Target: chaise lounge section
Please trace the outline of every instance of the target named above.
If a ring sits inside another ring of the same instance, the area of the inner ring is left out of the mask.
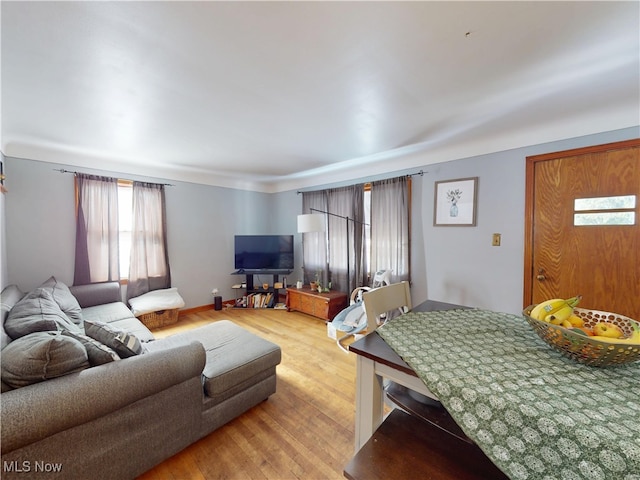
[[[276,366],[281,362],[281,350],[278,346],[227,320],[218,321],[199,328],[158,340],[129,310],[121,301],[119,285],[115,282],[69,288],[69,292],[77,299],[83,322],[103,322],[115,330],[131,334],[140,341],[142,353],[41,381],[15,388],[5,383],[5,378],[14,380],[15,372],[4,372],[13,365],[11,344],[22,340],[6,336],[4,327],[12,309],[26,297],[13,285],[2,291],[2,369],[3,375],[1,405],[2,435],[2,478],[62,478],[123,479],[136,477],[263,401],[276,391]],[[59,341],[60,332],[36,332],[36,336],[49,335]],[[54,280],[55,288],[66,288]]]

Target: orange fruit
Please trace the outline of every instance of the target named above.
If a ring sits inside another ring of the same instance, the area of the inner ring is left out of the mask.
[[[581,332],[586,335],[589,336],[594,336],[594,334],[592,330],[587,327],[582,327],[574,327],[570,330],[576,331],[576,333],[580,333]]]

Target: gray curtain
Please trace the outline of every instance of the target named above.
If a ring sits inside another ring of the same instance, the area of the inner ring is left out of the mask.
[[[404,176],[396,178],[373,182],[371,188],[371,268],[373,272],[380,270],[392,270],[392,283],[410,279],[410,193],[409,186],[411,181],[409,177]]]
[[[358,286],[366,285],[367,278],[364,250],[364,184],[312,192],[303,192],[303,214],[312,213],[311,208],[324,212],[326,216],[326,232],[303,233],[303,263],[305,284],[315,280],[318,275],[323,286],[331,281],[331,289],[348,293]]]
[[[75,174],[75,181],[77,205],[76,214],[76,239],[74,277],[74,285],[82,285],[90,283],[120,280],[118,240],[119,231],[118,220],[118,186],[116,178],[82,174]]]
[[[170,270],[168,257],[167,240],[165,197],[164,185],[135,181],[133,185],[133,217],[129,277],[127,291],[127,300],[138,296],[153,290],[167,288],[171,286]]]
[[[328,261],[330,277],[333,289],[350,293],[355,288],[366,284],[366,274],[364,264],[363,240],[364,234],[364,184],[326,190],[328,212],[334,215],[328,215],[328,227],[327,231],[328,247]]]

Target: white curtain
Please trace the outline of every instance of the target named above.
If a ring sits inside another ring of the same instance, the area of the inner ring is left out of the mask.
[[[311,232],[302,234],[303,250],[303,280],[306,285],[312,281],[316,281],[316,276],[326,277],[328,269],[327,260],[327,253],[326,232]],[[326,195],[324,191],[316,191],[312,192],[303,192],[303,214],[317,213],[310,210],[327,211]]]
[[[373,182],[371,188],[371,268],[373,272],[380,270],[392,270],[392,283],[410,279],[410,177],[403,176],[396,178]]]
[[[76,239],[74,277],[74,285],[82,285],[91,283],[120,280],[119,266],[118,188],[117,179],[113,178],[82,174],[75,174],[75,181],[77,206],[76,211]]]
[[[129,277],[127,289],[127,300],[151,291],[171,287],[171,282],[167,244],[166,227],[165,196],[164,185],[140,182],[133,182],[133,215]]]

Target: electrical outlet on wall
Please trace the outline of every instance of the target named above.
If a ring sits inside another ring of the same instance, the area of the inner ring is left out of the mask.
[[[501,244],[501,234],[499,233],[494,233],[492,237],[492,246],[500,246]]]

